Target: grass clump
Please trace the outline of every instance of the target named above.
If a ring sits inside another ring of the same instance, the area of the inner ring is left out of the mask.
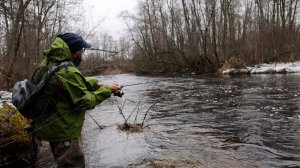
[[[138,133],[143,132],[144,130],[144,126],[141,124],[137,123],[137,124],[124,123],[122,124],[117,124],[117,128],[122,131],[127,131],[131,133],[137,132]]]

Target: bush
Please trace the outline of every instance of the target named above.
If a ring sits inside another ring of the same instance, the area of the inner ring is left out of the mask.
[[[24,118],[18,111],[12,115],[11,114],[16,110],[8,104],[4,102],[3,107],[0,107],[0,124],[1,122],[0,129],[0,167],[4,166],[15,165],[19,165],[20,162],[28,164],[31,156],[32,146],[31,137],[25,133],[25,128],[30,126],[26,118]],[[9,116],[10,116],[6,121],[5,119]]]

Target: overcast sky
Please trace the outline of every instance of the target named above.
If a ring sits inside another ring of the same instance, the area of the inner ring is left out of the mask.
[[[86,14],[87,19],[92,21],[92,25],[96,25],[101,21],[103,21],[98,27],[97,31],[102,32],[106,32],[111,35],[117,40],[124,31],[122,31],[126,28],[125,24],[121,18],[118,18],[118,16],[122,11],[127,10],[131,12],[129,13],[133,13],[136,8],[137,2],[137,0],[85,0],[84,2],[85,10],[87,11]]]

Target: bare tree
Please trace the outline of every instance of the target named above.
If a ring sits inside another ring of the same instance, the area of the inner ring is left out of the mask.
[[[51,0],[47,1],[31,0],[4,0],[0,2],[0,20],[2,29],[0,29],[0,33],[5,40],[0,51],[0,55],[2,59],[1,63],[0,74],[1,81],[5,81],[2,87],[9,87],[16,80],[20,78],[29,78],[31,73],[43,56],[43,50],[46,48],[59,32],[66,30],[68,29],[68,23],[74,18],[66,16],[71,14],[70,7],[80,4],[78,0],[69,0],[65,1],[61,0]]]
[[[162,0],[146,0],[140,1],[138,15],[126,15],[124,18],[130,19],[133,23],[129,30],[135,45],[133,54],[135,58],[139,58],[137,63],[142,70],[150,72],[154,67],[159,71],[180,71],[184,70],[204,72],[209,71],[214,71],[219,67],[227,60],[233,57],[240,58],[248,62],[248,64],[284,60],[289,57],[297,55],[298,50],[296,46],[299,42],[298,24],[295,19],[299,13],[298,8],[299,0],[246,0],[242,1],[236,0],[213,0],[199,1],[193,0],[189,1],[183,0],[178,1],[174,0],[160,1]]]

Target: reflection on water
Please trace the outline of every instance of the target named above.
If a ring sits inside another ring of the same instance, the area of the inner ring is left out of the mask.
[[[125,95],[121,99],[116,97],[106,101],[89,112],[92,116],[105,129],[100,129],[94,121],[87,115],[83,135],[84,139],[87,167],[173,167],[285,167],[300,167],[300,112],[299,108],[300,98],[300,74],[289,74],[287,75],[256,75],[236,77],[205,76],[161,78],[157,77],[140,77],[132,75],[121,75],[96,77],[104,82],[117,82],[125,85],[145,82],[145,84],[130,86],[124,88]],[[146,111],[152,104],[156,103],[154,107],[150,109],[146,119],[149,127],[140,133],[128,133],[117,129],[117,123],[123,123],[124,119],[119,113],[118,107],[127,99],[132,100],[124,105],[124,115],[129,116],[136,104],[141,102],[138,108],[139,113],[137,120],[141,122]]]

